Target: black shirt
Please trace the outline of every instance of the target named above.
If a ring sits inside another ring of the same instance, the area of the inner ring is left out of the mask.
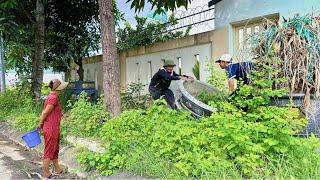
[[[165,69],[158,69],[160,70],[156,73],[154,75],[151,80],[151,82],[149,86],[150,89],[164,90],[168,89],[170,85],[172,80],[180,80],[180,78],[178,74],[173,71],[172,73],[167,72]]]

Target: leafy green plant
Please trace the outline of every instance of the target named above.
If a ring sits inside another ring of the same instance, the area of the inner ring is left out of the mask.
[[[185,32],[181,31],[167,32],[167,28],[166,25],[160,22],[150,22],[147,18],[135,16],[137,23],[136,27],[132,27],[130,23],[126,21],[124,24],[124,28],[119,28],[116,33],[118,39],[117,44],[117,50],[126,50],[146,45],[151,45],[159,42],[163,42],[171,39],[180,38],[188,35],[191,28],[189,26]],[[178,23],[175,18],[171,16],[167,22],[173,25]]]
[[[138,109],[144,109],[150,106],[151,99],[149,94],[144,94],[143,92],[143,88],[146,86],[140,83],[132,83],[128,85],[128,87],[124,93],[123,92],[121,97],[122,101],[122,108],[123,110]]]
[[[3,120],[7,120],[12,117],[18,115],[19,113],[28,112],[40,113],[41,109],[41,103],[37,103],[33,101],[27,89],[21,88],[12,88],[14,89],[9,89],[4,93],[0,94],[0,109],[1,107],[0,115],[0,119]]]
[[[100,129],[103,125],[109,118],[109,116],[105,109],[103,105],[102,99],[98,100],[98,102],[94,104],[95,103],[90,102],[90,100],[86,93],[81,93],[77,100],[74,104],[72,108],[68,117],[63,122],[63,127],[68,129],[69,132],[75,135],[78,135],[84,137],[88,137],[95,136],[100,130]]]
[[[21,113],[15,117],[13,117],[11,124],[16,128],[23,132],[26,132],[32,130],[36,128],[39,122],[39,115],[35,114],[37,113],[27,112],[23,112],[25,113]]]
[[[37,125],[39,121],[39,115],[41,111],[42,107],[42,103],[38,103],[34,101],[26,88],[20,88],[15,88],[9,89],[4,93],[0,94],[0,107],[1,109],[0,114],[0,118],[2,121],[6,121],[14,127],[24,132],[29,131],[35,128],[36,128]]]
[[[124,169],[151,177],[170,178],[200,178],[211,179],[224,178],[228,179],[251,178],[315,178],[320,175],[320,156],[316,151],[320,146],[320,140],[315,137],[304,139],[294,136],[306,125],[306,117],[296,108],[290,106],[282,107],[270,106],[272,98],[284,95],[287,91],[286,89],[273,89],[273,81],[282,81],[282,79],[276,78],[277,72],[268,67],[269,63],[256,66],[264,67],[264,71],[254,72],[252,78],[254,82],[250,85],[244,85],[229,99],[219,99],[214,105],[220,110],[209,117],[196,120],[188,113],[184,111],[175,111],[167,108],[164,99],[157,100],[153,106],[147,109],[140,109],[123,112],[117,119],[106,122],[101,129],[99,136],[105,144],[107,150],[104,154],[85,152],[77,159],[89,169],[95,169],[104,174],[110,175],[116,171]],[[216,99],[210,99],[209,104]]]
[[[205,91],[202,91],[197,97],[197,99],[206,104],[216,107],[216,105],[214,105],[214,104],[224,101],[228,98],[227,94],[222,91],[221,93],[213,94],[209,93]]]
[[[63,112],[67,112],[70,111],[73,105],[76,101],[76,100],[77,99],[73,98],[72,93],[71,91],[65,90],[66,91],[62,91],[59,95],[59,100],[60,104],[62,107]]]
[[[226,89],[226,85],[225,85],[228,79],[227,78],[226,72],[223,71],[225,70],[218,69],[218,67],[214,64],[211,63],[213,62],[208,62],[207,67],[208,71],[210,72],[210,76],[208,77],[207,82],[208,83],[213,86],[220,89],[220,90],[224,91]]]
[[[196,60],[196,62],[193,68],[192,69],[193,73],[197,80],[200,80],[200,64],[199,60]]]

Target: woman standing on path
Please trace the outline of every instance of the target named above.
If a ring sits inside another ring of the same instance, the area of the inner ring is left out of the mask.
[[[64,173],[63,169],[60,166],[58,160],[59,147],[60,133],[60,122],[62,115],[62,111],[61,106],[58,100],[58,95],[61,91],[65,89],[68,83],[61,81],[57,79],[53,79],[55,80],[50,81],[49,86],[51,90],[50,94],[47,97],[44,103],[44,109],[40,117],[40,121],[38,127],[43,130],[44,138],[45,142],[45,146],[43,158],[43,178],[53,178],[55,174],[59,174]],[[50,172],[49,167],[50,162],[52,162],[54,167],[54,172],[52,173]]]

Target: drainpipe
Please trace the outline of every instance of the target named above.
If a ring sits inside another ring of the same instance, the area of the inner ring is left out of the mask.
[[[5,92],[5,70],[4,53],[4,45],[3,34],[1,30],[0,32],[0,89],[1,87],[0,92]]]

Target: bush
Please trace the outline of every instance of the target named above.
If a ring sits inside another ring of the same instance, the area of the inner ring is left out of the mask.
[[[83,137],[91,137],[96,135],[100,130],[104,123],[105,122],[109,119],[109,115],[106,112],[103,105],[103,101],[101,99],[95,104],[91,102],[89,97],[85,93],[81,93],[77,100],[70,111],[69,117],[64,121],[63,122],[63,127],[68,129],[69,132],[75,135],[79,135]]]
[[[184,178],[188,177],[203,178],[212,178],[267,177],[278,177],[282,178],[297,177],[316,178],[320,172],[320,156],[315,152],[319,145],[318,138],[301,139],[292,135],[301,129],[305,123],[305,118],[299,115],[299,110],[288,107],[281,108],[272,106],[259,109],[256,114],[244,112],[240,109],[229,104],[224,104],[224,108],[210,117],[197,121],[185,112],[177,112],[167,108],[164,101],[156,101],[156,105],[147,110],[136,110],[125,112],[117,119],[109,121],[102,127],[100,136],[106,144],[108,151],[104,154],[97,154],[86,152],[77,157],[80,162],[87,165],[87,169],[97,169],[103,174],[111,174],[118,170],[125,169],[148,176],[166,178]],[[298,153],[297,149],[301,150],[305,149],[308,153],[307,157]],[[305,161],[303,167],[296,166],[300,161]],[[315,164],[306,163],[305,158],[312,160]],[[277,168],[287,168],[280,172]],[[307,170],[310,174],[300,173]]]
[[[114,120],[107,122],[103,127],[100,134],[101,139],[105,141],[108,151],[104,154],[94,154],[86,152],[78,157],[80,162],[88,165],[87,168],[95,168],[104,174],[110,174],[119,169],[127,169],[144,174],[160,177],[169,177],[176,176],[186,177],[190,175],[199,176],[201,173],[213,168],[214,164],[218,164],[226,170],[233,165],[223,160],[227,157],[222,152],[216,151],[212,151],[216,146],[215,142],[209,140],[214,137],[208,136],[211,130],[205,131],[198,131],[203,128],[202,123],[194,120],[189,113],[183,112],[178,112],[167,108],[164,100],[156,101],[160,105],[154,105],[148,110],[136,110],[124,112],[120,117]]]
[[[125,112],[119,117],[104,124],[99,135],[104,142],[107,150],[104,154],[98,154],[86,152],[77,157],[79,161],[86,165],[87,169],[96,169],[103,174],[111,174],[119,170],[126,169],[144,175],[159,178],[203,178],[210,179],[223,178],[227,179],[246,178],[293,178],[306,179],[320,177],[320,156],[317,151],[320,146],[319,138],[312,137],[305,139],[294,136],[305,127],[307,121],[305,116],[301,114],[299,110],[290,106],[278,107],[269,105],[272,98],[282,96],[287,93],[286,89],[272,89],[273,81],[282,81],[274,76],[274,70],[266,68],[266,72],[253,72],[254,83],[250,85],[243,85],[231,98],[217,102],[209,102],[220,110],[209,117],[198,120],[193,118],[189,113],[182,111],[178,112],[167,108],[164,100],[155,101],[155,105],[145,110],[140,109]]]
[[[211,85],[223,91],[227,88],[226,87],[225,83],[226,83],[228,79],[227,78],[226,72],[224,70],[218,69],[218,68],[215,64],[209,63],[208,62],[207,67],[208,71],[210,72],[210,76],[208,77],[207,82]]]
[[[145,109],[150,106],[150,104],[151,100],[150,95],[146,94],[143,93],[143,88],[146,86],[140,83],[132,83],[128,85],[128,87],[124,93],[123,92],[121,97],[122,103],[122,108],[123,110],[138,109]]]
[[[18,129],[23,132],[31,131],[32,130],[36,128],[39,122],[39,115],[35,114],[37,113],[24,112],[19,114],[15,117],[13,117],[13,121],[11,123],[13,126],[14,127]]]

